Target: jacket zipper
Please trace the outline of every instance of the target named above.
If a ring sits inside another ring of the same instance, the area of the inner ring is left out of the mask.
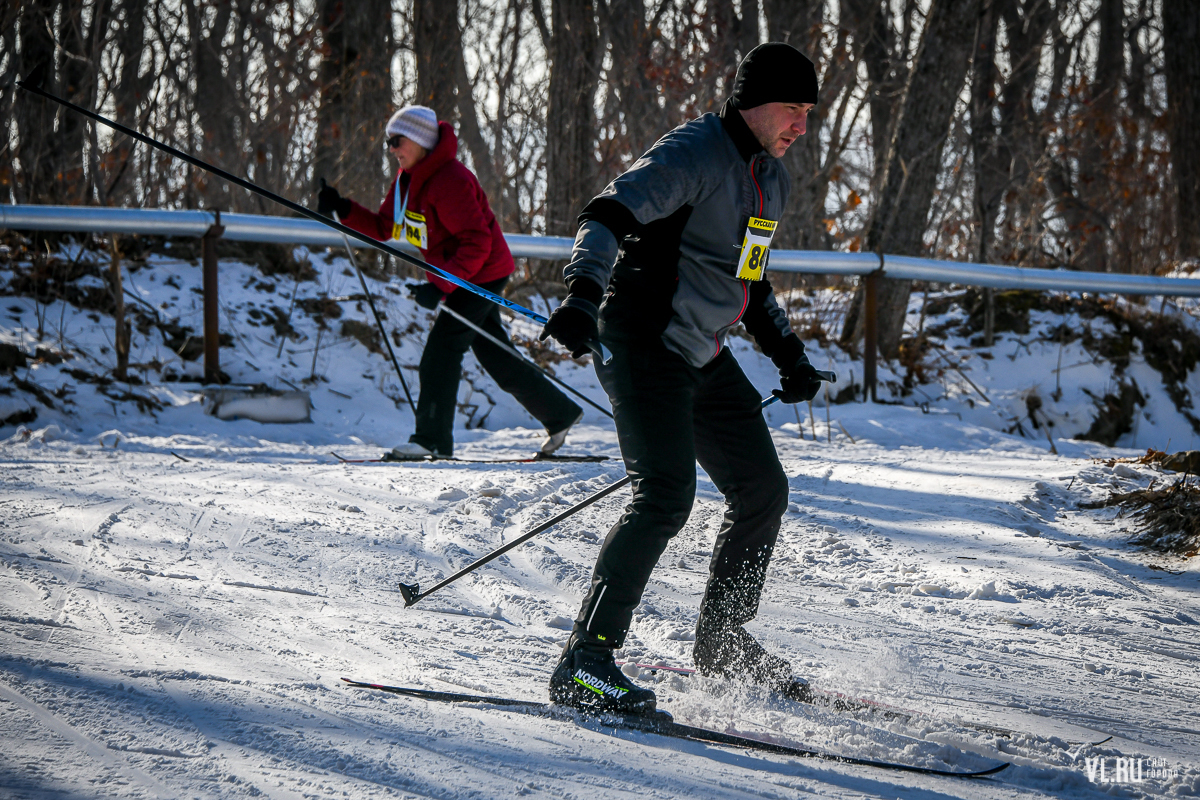
[[[756,190],[759,201],[757,215],[761,217],[764,206],[762,191],[755,175],[755,168],[758,162],[758,157],[757,155],[752,158],[750,165],[750,169],[752,182]],[[739,322],[748,307],[748,288],[747,281],[743,280],[741,282],[744,294],[742,306],[734,320],[727,327],[731,327]],[[717,344],[717,348],[714,354],[714,358],[720,353],[721,348],[719,333],[714,335],[714,340]]]
[[[764,207],[764,202],[761,188],[755,176],[755,167],[758,162],[758,155],[752,158],[750,168],[752,181],[757,192],[759,201],[758,215],[761,219]]]

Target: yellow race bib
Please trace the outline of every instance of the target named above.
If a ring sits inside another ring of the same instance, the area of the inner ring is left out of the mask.
[[[769,247],[778,222],[754,217],[750,217],[740,254],[736,277],[744,280],[757,281],[761,280],[769,258]]]
[[[423,250],[428,248],[428,233],[426,220],[424,215],[409,210],[405,210],[403,224],[394,224],[392,234],[393,239],[398,240],[403,239],[414,246]]]

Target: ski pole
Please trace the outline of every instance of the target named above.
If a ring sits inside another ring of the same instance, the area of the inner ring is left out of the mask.
[[[512,301],[488,291],[405,252],[386,242],[381,242],[244,179],[97,113],[49,93],[37,86],[21,81],[15,81],[18,87],[61,105],[133,138],[283,206],[294,212],[354,238],[371,247],[394,256],[454,285],[523,315],[545,326],[547,318]],[[592,341],[586,346],[605,364],[612,358],[611,353],[600,341]]]
[[[581,510],[630,483],[632,478],[627,475],[538,526],[509,543],[500,547],[450,576],[424,592],[419,591],[419,583],[408,584],[399,582],[398,586],[407,607],[436,592],[531,539]],[[832,371],[817,371],[823,381],[836,382],[836,376]],[[760,408],[764,409],[780,400],[777,396],[772,395],[762,400]]]
[[[564,389],[595,408],[610,418],[614,417],[612,413],[549,372],[520,354],[515,348],[506,344],[443,303],[437,308],[447,313],[496,345],[505,352],[532,368],[539,371],[547,378],[560,386]]]
[[[348,239],[343,232],[342,236],[348,255],[349,259],[357,274],[365,296],[399,379],[409,405],[415,416],[416,407],[393,350],[389,337],[377,310],[372,296]],[[333,217],[340,225],[340,218],[336,211],[332,211]],[[323,177],[321,181],[323,188],[326,184]]]

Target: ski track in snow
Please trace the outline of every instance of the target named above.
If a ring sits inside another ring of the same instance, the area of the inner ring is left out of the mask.
[[[312,426],[222,422],[204,414],[195,390],[168,383],[139,389],[168,403],[154,416],[136,414],[78,384],[73,412],[40,410],[37,428],[0,443],[0,798],[100,797],[675,798],[1029,798],[1200,795],[1200,559],[1167,559],[1128,546],[1132,525],[1112,512],[1079,506],[1162,477],[1152,468],[1095,460],[1137,452],[1058,438],[1059,457],[1047,454],[1045,441],[1002,433],[1062,358],[1064,403],[1048,408],[1067,432],[1108,378],[1077,346],[1019,342],[1012,359],[976,360],[968,367],[996,405],[975,404],[953,378],[932,407],[845,404],[798,427],[804,408],[767,411],[792,490],[758,618],[748,627],[821,688],[879,701],[903,714],[845,715],[771,699],[751,688],[630,666],[680,721],[859,757],[963,768],[997,757],[1014,765],[991,779],[967,781],[760,754],[476,707],[454,707],[343,687],[340,678],[541,700],[601,543],[630,496],[620,491],[412,608],[404,608],[397,581],[429,585],[625,475],[621,463],[341,465],[327,453],[370,458],[407,435],[412,419],[383,360],[343,336],[312,361],[333,387],[315,382]],[[723,506],[703,472],[691,519],[658,564],[620,658],[690,667],[695,619]],[[235,380],[265,380],[258,364],[298,382],[309,374],[312,351],[290,342],[285,360],[245,312],[263,301],[261,275],[242,264],[223,264],[223,304],[242,348],[221,354]],[[536,445],[536,425],[467,358],[462,400],[480,407],[458,421],[458,456],[523,457]],[[154,268],[130,284],[148,303],[195,322],[198,268],[153,256]],[[1188,446],[1190,431],[1169,402],[1154,394],[1123,446]],[[1088,782],[1086,759],[1157,758],[1180,774],[1127,787]],[[591,409],[566,446],[570,452],[619,456],[612,424]],[[54,303],[43,311],[93,353],[103,353],[104,329]],[[775,384],[774,370],[742,339],[731,346],[764,396]],[[340,257],[315,265],[330,296],[358,292]],[[379,291],[382,306],[402,326],[431,319],[394,292]],[[556,365],[557,374],[596,398],[603,397],[592,371],[568,361]],[[420,335],[404,335],[396,353],[406,366],[419,359]],[[816,364],[848,376],[854,365],[813,348]],[[135,361],[163,356],[154,342],[135,334]],[[61,374],[42,366],[28,372],[50,392]],[[313,322],[298,311],[292,320],[306,342],[316,338]],[[528,339],[537,329],[519,319],[512,327]],[[1137,361],[1143,392],[1155,381]]]
[[[810,792],[846,797],[1009,797],[1098,795],[1080,764],[1086,756],[1163,758],[1184,769],[1183,777],[1140,788],[1154,794],[1193,791],[1200,738],[1196,572],[1170,573],[1127,547],[1110,518],[1072,508],[1097,485],[1128,482],[1097,462],[1025,452],[905,451],[877,444],[816,444],[781,433],[776,440],[792,483],[792,498],[755,630],[821,686],[918,712],[910,718],[864,720],[766,699],[752,690],[664,672],[642,672],[679,720],[870,758],[968,764],[975,754],[1010,759],[1016,766],[987,781],[966,782],[764,756],[475,708],[456,708],[341,688],[341,675],[399,684],[540,698],[604,532],[626,501],[620,493],[412,609],[404,609],[395,580],[434,581],[622,475],[618,464],[523,465],[482,470],[453,465],[347,466],[277,457],[267,445],[213,461],[54,443],[4,459],[0,697],[7,796],[316,796],[413,797],[536,796],[781,797]],[[689,664],[694,615],[721,509],[714,487],[702,478],[693,515],[656,570],[623,655],[635,661]],[[925,750],[899,750],[886,731],[926,740]],[[976,723],[1020,731],[1012,737],[980,730]]]

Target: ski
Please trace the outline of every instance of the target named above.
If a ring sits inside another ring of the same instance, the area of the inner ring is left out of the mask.
[[[669,714],[660,712],[653,716],[630,715],[607,712],[588,713],[546,703],[491,696],[465,694],[377,684],[341,678],[349,687],[382,691],[407,697],[436,702],[493,706],[528,715],[595,722],[601,726],[705,743],[802,758],[814,758],[848,764],[940,776],[970,778],[992,775],[1007,768],[1010,763],[999,761],[983,770],[959,771],[838,755],[833,753],[771,742],[678,723],[672,720]]]
[[[549,455],[538,453],[528,457],[488,459],[476,459],[447,456],[431,456],[419,459],[397,459],[384,456],[379,458],[357,459],[349,459],[333,452],[329,453],[343,464],[356,464],[383,463],[399,465],[410,465],[436,463],[489,464],[550,463],[596,463],[610,460],[609,456],[595,455]]]

